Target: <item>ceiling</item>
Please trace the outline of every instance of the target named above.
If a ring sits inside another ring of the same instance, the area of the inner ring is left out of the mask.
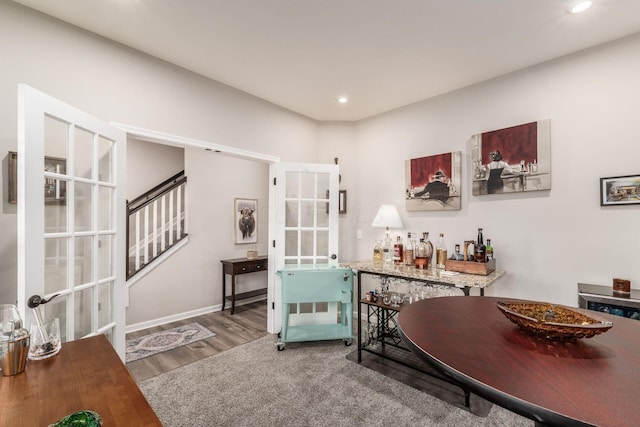
[[[620,38],[640,31],[640,0],[595,0],[593,7],[578,16],[566,12],[577,0],[102,0],[13,0],[18,3],[243,91],[318,121],[355,121]],[[350,100],[345,105],[337,102],[338,95],[347,95]]]

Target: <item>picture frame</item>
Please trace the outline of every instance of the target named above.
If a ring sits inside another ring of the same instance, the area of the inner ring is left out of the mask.
[[[338,213],[341,214],[345,214],[347,213],[347,209],[346,205],[347,201],[347,190],[339,190],[338,201]],[[326,199],[329,200],[330,198],[330,191],[326,189]],[[326,213],[329,214],[329,203],[327,203],[326,208]]]
[[[62,205],[66,204],[66,181],[49,177],[45,177],[44,181],[44,203],[48,205]],[[13,204],[17,204],[17,152],[9,151],[8,156],[8,203]],[[62,175],[66,175],[66,159],[57,157],[45,156],[44,161],[44,171]]]
[[[258,218],[257,199],[235,198],[234,201],[234,228],[235,244],[250,244],[257,243],[258,227]]]
[[[407,211],[428,211],[461,210],[461,152],[458,151],[411,159],[405,161],[405,206]]]
[[[338,204],[339,206],[338,213],[341,214],[346,214],[347,212],[347,191],[345,190],[339,190]]]
[[[476,196],[496,194],[545,190],[551,190],[551,175],[550,120],[541,120],[518,125],[473,135],[471,141],[471,166],[472,194]]]
[[[600,178],[600,205],[603,206],[629,205],[640,204],[640,174],[632,175],[619,176]]]

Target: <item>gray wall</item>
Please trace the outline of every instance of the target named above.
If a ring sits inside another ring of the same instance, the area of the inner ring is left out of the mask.
[[[17,151],[17,84],[25,83],[105,121],[121,123],[280,157],[284,161],[315,162],[318,154],[317,141],[318,126],[316,122],[231,88],[67,25],[11,2],[0,2],[0,57],[3,65],[0,69],[0,152]],[[193,240],[176,256],[179,262],[153,272],[132,287],[127,314],[127,324],[153,320],[221,304],[220,259],[246,255],[246,245],[235,245],[229,234],[233,226],[233,197],[257,197],[260,209],[266,209],[268,201],[266,165],[260,163],[222,159],[214,153],[187,150],[184,155],[188,179],[188,195],[194,214],[188,225]],[[3,234],[0,238],[0,301],[8,302],[16,300],[16,244],[17,222],[15,205],[6,205],[6,160],[3,155],[2,193],[3,207],[0,219]],[[266,224],[260,227],[258,250],[266,254]],[[260,220],[267,221],[267,213]]]
[[[478,227],[484,227],[484,237],[492,239],[498,268],[507,270],[507,275],[487,291],[488,295],[523,297],[577,306],[577,282],[611,285],[613,276],[631,279],[633,288],[640,288],[640,264],[633,248],[640,239],[640,205],[605,207],[599,206],[599,178],[640,173],[640,123],[637,104],[640,93],[640,34],[631,37],[403,108],[357,123],[356,132],[358,167],[356,187],[359,211],[344,230],[346,246],[343,251],[368,259],[376,240],[384,233],[370,226],[379,204],[394,203],[401,212],[405,227],[401,233],[429,231],[433,242],[444,231],[451,252],[453,245],[476,237]],[[550,118],[552,190],[517,194],[471,196],[469,140],[473,134]],[[462,210],[446,212],[405,212],[404,207],[404,160],[459,150],[463,155]],[[363,240],[355,240],[357,229],[363,230]]]

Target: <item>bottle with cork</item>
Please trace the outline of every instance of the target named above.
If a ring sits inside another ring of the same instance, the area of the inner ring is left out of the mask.
[[[436,268],[441,269],[445,269],[445,265],[447,258],[447,251],[446,244],[444,238],[444,234],[440,233],[439,241],[436,250]]]
[[[412,234],[413,233],[409,232],[407,237],[407,241],[404,247],[404,262],[405,266],[414,266],[414,245],[412,239]]]

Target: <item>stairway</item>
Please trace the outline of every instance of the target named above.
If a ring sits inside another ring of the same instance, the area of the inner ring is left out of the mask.
[[[147,267],[182,240],[189,235],[185,229],[185,212],[184,195],[187,179],[183,171],[151,189],[127,204],[127,280]]]

